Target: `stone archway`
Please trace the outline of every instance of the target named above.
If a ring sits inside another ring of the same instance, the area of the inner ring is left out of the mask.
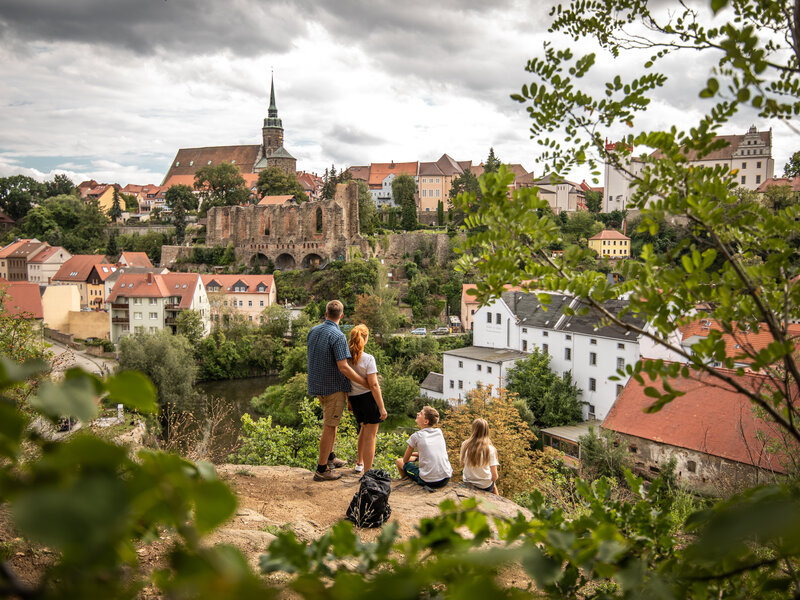
[[[258,265],[263,267],[271,262],[268,256],[259,252],[255,252],[252,256],[250,260],[250,266],[254,266]]]
[[[297,263],[295,259],[292,255],[287,253],[283,253],[278,256],[275,261],[275,268],[281,270],[287,270],[296,268]]]
[[[317,254],[312,253],[305,256],[302,261],[302,268],[319,268],[323,262],[323,258]]]

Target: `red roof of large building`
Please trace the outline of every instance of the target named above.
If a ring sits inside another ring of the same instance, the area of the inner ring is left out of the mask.
[[[292,195],[272,195],[270,196],[265,196],[258,202],[258,206],[280,205],[295,197]]]
[[[62,265],[53,277],[51,281],[74,282],[83,282],[87,281],[93,267],[100,264],[104,263],[107,258],[103,255],[74,255]]]
[[[153,297],[157,298],[180,297],[179,308],[184,309],[190,308],[198,284],[201,280],[199,275],[195,273],[168,273],[164,274],[142,273],[123,273],[117,281],[107,299],[108,302],[113,302],[120,297]]]
[[[43,313],[40,289],[38,284],[25,282],[18,282],[10,283],[3,281],[2,288],[6,291],[3,300],[3,307],[4,311],[14,316],[25,318],[43,319]]]
[[[126,251],[121,253],[120,257],[118,262],[123,265],[133,267],[140,267],[151,268],[154,266],[145,252],[136,252]]]
[[[758,332],[738,330],[733,322],[733,334],[723,333],[722,338],[725,343],[727,356],[743,362],[751,362],[748,354],[752,355],[766,348],[774,339],[766,325],[761,325]],[[722,331],[722,327],[716,320],[708,319],[701,319],[679,327],[682,341],[686,341],[695,336],[704,338],[708,336],[712,330]],[[800,338],[800,324],[788,324],[787,329],[787,339],[794,341]]]
[[[101,281],[105,281],[109,277],[119,268],[115,265],[109,264],[104,264],[100,264],[94,265],[93,269],[97,274]]]
[[[227,292],[233,292],[236,284],[241,282],[246,289],[244,292],[235,292],[238,293],[269,293],[274,283],[274,279],[273,275],[248,275],[226,274],[211,274],[207,275],[201,275],[201,279],[209,292],[214,291],[213,288],[220,287],[220,291]],[[260,284],[264,285],[266,289],[260,292],[258,288]]]
[[[654,413],[643,412],[655,401],[644,394],[645,386],[631,379],[615,402],[603,423],[603,427],[617,432],[668,445],[696,451],[734,461],[780,472],[786,471],[779,456],[769,453],[765,446],[780,435],[777,425],[756,417],[751,401],[728,385],[708,374],[694,371],[691,379],[679,378],[670,380],[670,385],[685,393]],[[749,389],[756,391],[769,384],[765,376],[749,373],[738,377],[733,370],[724,372]],[[662,391],[662,383],[645,380],[647,384]]]
[[[26,256],[34,250],[40,251],[44,244],[35,239],[19,239],[9,244],[0,250],[0,258],[9,258],[13,256]]]
[[[371,186],[380,186],[386,177],[392,174],[396,175],[407,174],[413,177],[417,176],[418,162],[395,163],[391,163],[372,163],[370,167],[368,184]]]
[[[765,180],[756,190],[756,192],[762,193],[767,191],[770,187],[787,186],[793,191],[800,191],[800,177],[794,177],[792,178],[770,178]]]
[[[72,256],[63,247],[57,246],[47,246],[32,256],[28,258],[28,263],[43,263],[58,253],[61,252],[68,256]]]
[[[630,240],[629,237],[615,230],[608,230],[604,229],[599,233],[592,237],[588,240]]]

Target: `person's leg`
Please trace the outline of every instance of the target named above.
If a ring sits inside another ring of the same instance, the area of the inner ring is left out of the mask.
[[[402,458],[396,460],[396,466],[402,480],[407,478],[407,476],[404,470],[404,463]]]
[[[366,429],[364,424],[360,424],[360,428],[357,441],[357,465],[365,465],[365,460],[364,447],[366,435],[365,433]]]
[[[362,425],[362,430],[364,437],[363,454],[359,455],[363,457],[364,470],[367,471],[372,468],[375,453],[376,441],[376,435],[380,424],[376,423],[374,424],[366,424]]]
[[[327,467],[328,459],[333,449],[335,442],[337,431],[337,427],[324,424],[320,440],[319,451],[318,465]]]

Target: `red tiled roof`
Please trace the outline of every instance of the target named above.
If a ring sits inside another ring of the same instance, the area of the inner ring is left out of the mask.
[[[735,321],[733,324],[734,334],[723,333],[722,337],[726,347],[726,355],[740,362],[748,362],[752,361],[746,353],[754,354],[764,349],[775,340],[764,323],[760,326],[758,332],[737,330]],[[723,331],[717,320],[707,319],[701,319],[679,327],[682,341],[686,341],[690,338],[695,336],[704,338],[708,336],[711,330]],[[797,344],[796,340],[800,337],[800,324],[789,324],[787,328],[787,337]]]
[[[104,281],[112,275],[116,271],[118,267],[116,265],[108,264],[98,264],[93,266],[93,269],[97,274],[101,281]]]
[[[369,178],[370,168],[369,166],[351,166],[349,169],[351,173],[352,178],[363,181],[368,182]]]
[[[33,256],[28,258],[28,263],[42,263],[44,262],[59,252],[63,252],[70,256],[68,252],[62,247],[58,246],[48,246],[39,251]]]
[[[4,311],[14,316],[19,316],[25,318],[43,319],[43,313],[40,290],[38,284],[25,282],[17,282],[11,283],[3,282],[3,288],[5,291],[3,306]]]
[[[74,255],[62,265],[52,279],[52,281],[86,282],[94,266],[105,262],[106,258],[104,255]]]
[[[207,165],[217,165],[223,162],[232,162],[244,173],[251,173],[261,150],[261,145],[238,145],[236,146],[225,146],[179,149],[163,181],[168,182],[174,175],[189,175],[193,178],[196,171]]]
[[[767,191],[769,188],[779,186],[788,186],[793,191],[800,191],[800,177],[795,177],[793,178],[770,178],[764,181],[756,190],[756,192],[762,193]]]
[[[164,274],[142,273],[123,273],[116,282],[107,299],[108,302],[113,302],[119,297],[158,297],[163,298],[177,296],[181,298],[179,306],[183,309],[189,309],[200,277],[197,273],[168,273]]]
[[[582,190],[587,191],[600,192],[601,194],[605,191],[603,186],[595,187],[589,185],[584,178],[579,186]]]
[[[0,223],[12,224],[12,226],[15,222],[15,220],[9,217],[6,213],[1,210],[0,211]]]
[[[615,230],[604,230],[592,237],[588,240],[630,240],[629,237]]]
[[[744,140],[745,134],[738,135],[723,135],[714,137],[715,142],[721,140],[728,142],[727,146],[710,153],[699,160],[697,151],[693,149],[686,152],[686,157],[688,161],[695,161],[700,160],[704,161],[723,160],[730,160],[733,156],[733,154]],[[764,143],[767,147],[771,147],[771,129],[766,131],[759,131],[758,136]],[[650,156],[656,158],[663,158],[663,153],[659,150],[651,152]]]
[[[121,253],[119,262],[132,267],[141,267],[152,268],[153,265],[145,252],[134,252],[126,251]]]
[[[258,202],[258,206],[280,205],[293,198],[293,195],[273,195],[271,196],[265,196]]]
[[[644,394],[645,387],[632,378],[616,400],[602,426],[617,432],[673,446],[696,451],[742,463],[785,472],[779,457],[766,451],[764,438],[775,440],[778,433],[776,424],[756,418],[750,399],[706,373],[694,372],[692,379],[677,378],[669,381],[674,388],[685,393],[663,407],[659,412],[650,414],[643,412],[654,400]],[[768,379],[758,374],[735,375],[735,371],[724,371],[744,386],[755,391],[768,384]],[[645,382],[661,391],[661,382]]]
[[[183,185],[187,186],[192,189],[194,189],[194,174],[182,174],[180,175],[172,175],[165,181],[161,187],[168,189],[175,185]]]
[[[206,288],[215,283],[225,292],[233,292],[233,288],[236,283],[241,282],[247,287],[247,291],[237,293],[269,293],[274,285],[274,279],[273,275],[247,275],[225,274],[215,274],[213,275],[201,275],[201,279]],[[258,292],[258,288],[259,284],[264,284],[266,288],[265,292]]]
[[[472,284],[464,283],[462,286],[462,298],[466,304],[479,304],[476,296],[467,294],[468,289],[469,290],[478,288],[476,284]],[[506,284],[504,287],[505,291],[521,291],[523,287],[519,286],[513,286]],[[529,281],[522,283],[531,283]]]
[[[418,162],[408,162],[406,163],[372,163],[370,166],[368,185],[380,185],[387,176],[391,174],[399,175],[406,174],[413,176],[417,176]]]
[[[22,247],[26,244],[32,241],[31,239],[20,239],[9,244],[0,250],[0,258],[7,258],[13,253]]]

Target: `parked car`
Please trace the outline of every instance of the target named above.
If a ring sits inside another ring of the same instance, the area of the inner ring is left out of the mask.
[[[413,335],[423,335],[421,336],[427,335],[427,329],[423,327],[418,328],[412,329],[410,333]]]
[[[450,332],[448,328],[446,327],[439,327],[430,332],[434,335],[448,335]]]

